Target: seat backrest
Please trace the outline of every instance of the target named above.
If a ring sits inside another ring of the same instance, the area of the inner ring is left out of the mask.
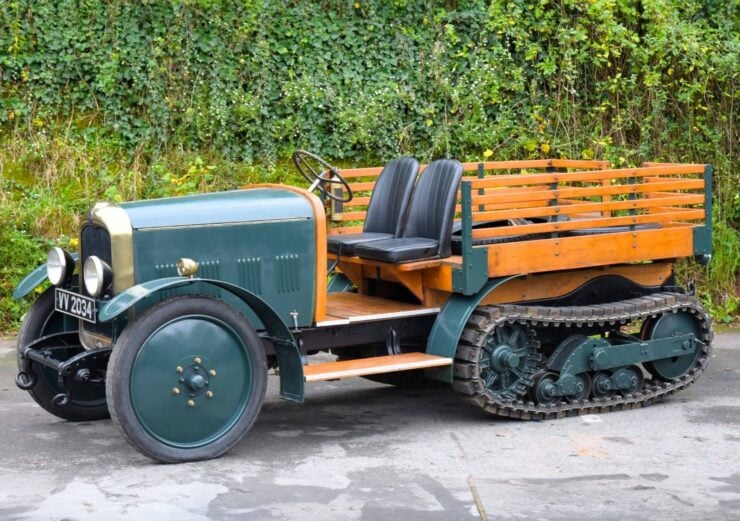
[[[368,207],[363,232],[389,233],[396,237],[400,235],[401,229],[419,169],[419,164],[416,159],[409,157],[403,157],[389,162],[384,168],[376,181]]]
[[[410,205],[407,221],[402,233],[402,237],[421,237],[439,240],[439,256],[446,257],[451,254],[450,238],[459,184],[463,173],[463,166],[458,160],[444,160],[432,161],[421,174],[414,190]]]

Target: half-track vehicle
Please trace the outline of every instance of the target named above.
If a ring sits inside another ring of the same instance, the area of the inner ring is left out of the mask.
[[[422,166],[413,158],[399,158],[380,168],[337,169],[314,154],[298,150],[292,159],[311,185],[307,189],[268,183],[225,192],[93,206],[81,227],[78,253],[52,248],[45,263],[22,279],[13,295],[21,299],[49,280],[25,317],[18,338],[18,385],[49,413],[71,421],[103,419],[109,416],[135,448],[156,461],[177,462],[215,458],[244,438],[262,408],[270,368],[280,376],[280,397],[301,403],[311,382],[360,376],[395,385],[417,385],[429,379],[448,383],[468,403],[494,414],[530,421],[643,407],[692,385],[710,359],[712,333],[710,317],[689,288],[678,286],[672,268],[677,259],[690,256],[707,263],[711,255],[711,166],[648,163],[640,167],[612,169],[607,162],[563,159],[469,163],[441,159]]]

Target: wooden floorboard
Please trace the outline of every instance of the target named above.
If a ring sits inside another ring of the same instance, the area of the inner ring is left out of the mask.
[[[331,293],[327,295],[326,316],[326,322],[338,319],[359,319],[363,317],[379,317],[396,314],[421,314],[438,312],[439,308],[431,308],[424,306],[399,302],[391,300],[361,295],[354,293]]]
[[[368,375],[444,366],[452,365],[452,359],[418,352],[396,355],[384,356],[308,365],[303,367],[305,382],[339,379],[338,378]]]

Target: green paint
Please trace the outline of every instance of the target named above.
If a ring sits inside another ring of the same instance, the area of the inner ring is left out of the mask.
[[[176,275],[176,261],[183,256],[200,262],[197,275],[203,278],[225,281],[244,288],[266,300],[288,326],[294,327],[292,312],[298,312],[298,326],[311,326],[314,314],[316,261],[314,221],[306,219],[292,220],[233,224],[214,226],[202,226],[135,230],[134,235],[134,260],[135,284]],[[240,302],[230,301],[239,308]],[[209,296],[222,297],[217,292]],[[260,325],[255,322],[255,328],[260,329]]]
[[[44,263],[36,268],[23,278],[14,290],[12,295],[14,299],[19,299],[27,295],[44,282],[47,278],[46,263]],[[70,254],[74,261],[77,262],[79,257],[78,252],[72,252]]]
[[[488,279],[488,251],[487,247],[479,248],[473,248],[472,231],[472,200],[471,185],[469,181],[463,181],[461,185],[462,199],[462,268],[453,268],[452,277],[453,291],[467,295],[472,295],[478,292],[484,285]]]
[[[705,185],[704,189],[705,197],[705,221],[704,226],[698,226],[693,229],[693,242],[694,254],[702,264],[707,264],[711,258],[712,250],[712,213],[713,209],[712,204],[712,166],[707,164],[704,171],[704,179]]]
[[[352,282],[342,273],[335,273],[330,279],[328,283],[327,290],[328,293],[337,293],[347,292],[351,291],[354,286]]]
[[[162,443],[178,448],[193,448],[209,444],[226,434],[238,420],[253,393],[252,361],[242,339],[225,323],[211,316],[192,315],[180,317],[165,324],[152,334],[141,347],[132,366],[130,385],[131,402],[138,419],[147,432]],[[186,368],[187,374],[176,372],[177,367]],[[208,376],[210,370],[216,370],[216,376]],[[212,398],[205,396],[207,391],[214,393]],[[200,358],[200,363],[195,361],[196,356]],[[176,395],[172,389],[179,389]]]
[[[124,203],[119,204],[127,213],[134,229],[187,226],[198,226],[212,224],[254,222],[289,219],[313,219],[313,209],[306,198],[292,191],[271,187],[213,193]]]
[[[454,357],[458,342],[467,321],[473,311],[488,294],[496,288],[509,281],[518,277],[518,275],[488,280],[475,295],[452,294],[438,315],[433,326],[427,342],[426,353],[448,358]],[[451,366],[427,370],[427,375],[431,378],[451,383],[453,379],[453,371]]]

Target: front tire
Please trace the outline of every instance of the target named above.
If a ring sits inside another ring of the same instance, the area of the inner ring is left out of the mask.
[[[35,402],[49,413],[68,421],[92,421],[109,417],[104,386],[89,384],[79,391],[66,405],[60,407],[53,405],[53,400],[56,395],[67,391],[58,384],[58,375],[55,370],[30,362],[30,372],[37,383],[27,391]],[[31,307],[23,320],[17,339],[17,360],[19,370],[23,370],[19,353],[22,347],[44,336],[69,330],[69,319],[54,309],[54,288],[52,287],[44,291]]]
[[[154,460],[171,463],[211,459],[222,455],[242,439],[255,421],[265,396],[267,377],[266,359],[260,338],[244,316],[226,303],[207,297],[177,297],[157,304],[126,328],[118,340],[110,358],[106,379],[108,403],[113,421],[135,448]]]

